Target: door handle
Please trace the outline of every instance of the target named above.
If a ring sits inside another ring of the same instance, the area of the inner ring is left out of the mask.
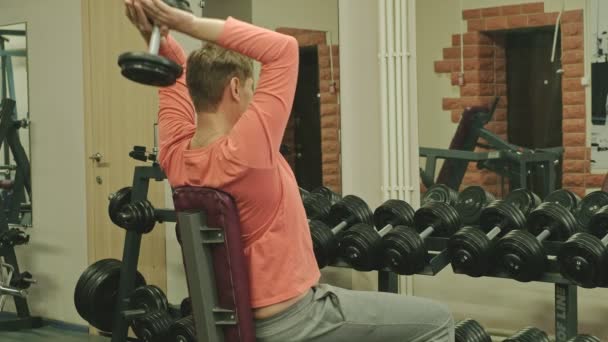
[[[103,156],[101,153],[98,152],[94,154],[89,157],[89,159],[93,160],[99,163],[102,160]]]

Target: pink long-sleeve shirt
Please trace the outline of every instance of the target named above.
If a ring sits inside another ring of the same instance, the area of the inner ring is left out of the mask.
[[[291,110],[297,81],[299,53],[298,45],[294,38],[248,24],[232,18],[228,18],[217,44],[262,62],[262,69],[257,88],[250,105],[228,134],[202,148],[190,149],[190,143],[196,129],[196,114],[185,83],[185,76],[181,77],[174,86],[159,89],[160,108],[159,113],[160,163],[173,187],[186,185],[216,188],[231,194],[235,199],[240,215],[244,253],[249,266],[252,307],[257,308],[275,304],[298,296],[318,282],[320,275],[314,255],[309,228],[295,177],[290,167],[279,151],[284,132]],[[175,40],[168,36],[161,48],[160,53],[185,67],[186,57],[183,50]]]

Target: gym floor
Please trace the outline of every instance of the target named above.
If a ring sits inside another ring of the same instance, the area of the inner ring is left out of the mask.
[[[1,337],[2,335],[1,341],[4,342],[62,342],[106,342],[111,340],[109,338],[89,335],[83,332],[77,332],[58,328],[51,326],[46,326],[42,328],[24,331],[14,332],[2,332]]]

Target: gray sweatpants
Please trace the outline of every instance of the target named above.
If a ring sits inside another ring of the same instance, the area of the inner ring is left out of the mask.
[[[429,300],[410,296],[366,291],[354,291],[323,284],[313,288],[307,296],[284,312],[269,318],[256,321],[257,342],[296,342],[303,341],[326,342],[421,342],[425,341],[438,342],[455,342],[453,318],[445,306]]]

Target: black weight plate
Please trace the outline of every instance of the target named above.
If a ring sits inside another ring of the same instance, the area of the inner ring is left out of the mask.
[[[504,340],[503,342],[550,342],[548,335],[543,331],[537,328],[533,327],[529,327],[522,329],[512,336]]]
[[[342,198],[341,196],[330,189],[324,186],[322,186],[315,188],[312,192],[312,193],[316,193],[321,195],[325,197],[326,199],[330,201],[331,205],[335,204],[341,200]]]
[[[91,291],[89,292],[91,301],[91,315],[89,323],[99,330],[108,332],[112,331],[113,317],[116,305],[119,286],[121,264],[116,264],[111,266],[96,279],[95,283],[91,284]],[[139,272],[136,274],[134,287],[136,288],[145,285],[145,280]]]
[[[423,270],[426,264],[426,260],[428,252],[424,243],[420,236],[415,229],[405,226],[397,226],[390,232],[383,237],[381,244],[381,256],[380,262],[382,267],[387,267],[396,273],[403,275],[410,275],[415,274]]]
[[[192,305],[191,298],[189,297],[183,299],[180,305],[180,313],[183,318],[192,314]]]
[[[563,206],[570,211],[574,213],[580,202],[580,198],[576,194],[569,190],[565,189],[558,189],[549,194],[545,199],[544,202],[552,202],[557,203]]]
[[[347,222],[349,226],[358,223],[365,223],[373,226],[373,214],[367,204],[360,197],[352,195],[348,195],[331,207],[330,212],[326,220],[328,224],[332,227],[338,226],[341,222]]]
[[[169,333],[169,341],[174,342],[196,342],[196,330],[194,325],[193,316],[189,316],[181,319],[175,322],[171,327]]]
[[[493,246],[492,242],[483,231],[475,227],[463,227],[451,236],[448,242],[448,253],[454,273],[459,273],[466,274],[472,277],[480,277],[486,274],[490,269],[492,265],[492,250]]]
[[[329,213],[331,207],[331,203],[325,196],[316,193],[312,193],[306,197],[303,202],[307,217],[312,220],[320,220],[325,218]]]
[[[336,259],[337,245],[336,237],[328,226],[322,222],[317,220],[311,220],[309,223],[313,245],[313,249],[319,269],[323,268],[334,261]]]
[[[304,201],[310,194],[310,192],[305,189],[304,189],[301,187],[299,187],[299,190],[302,201]]]
[[[598,338],[594,336],[585,334],[581,334],[583,335],[578,335],[568,340],[567,342],[600,342],[602,341]]]
[[[417,210],[414,216],[414,226],[420,233],[429,227],[433,227],[434,231],[433,235],[445,237],[449,237],[450,236],[461,227],[460,217],[454,207],[446,203],[430,201],[424,204],[421,208]]]
[[[421,203],[425,204],[429,202],[441,202],[446,203],[450,205],[455,205],[458,197],[458,193],[446,185],[442,184],[436,184],[431,186],[423,196]]]
[[[121,220],[120,222],[119,214],[123,208],[131,202],[132,187],[124,187],[116,192],[110,200],[108,207],[108,213],[111,220],[115,225],[120,226]]]
[[[169,59],[164,57],[143,52],[130,52],[119,55],[118,64],[121,68],[121,72],[123,76],[130,80],[141,84],[160,87],[165,87],[173,85],[176,81],[183,73],[183,69],[180,65]]]
[[[381,229],[388,225],[396,226],[399,225],[412,226],[415,212],[413,208],[405,201],[395,199],[391,199],[386,201],[374,211],[374,222],[376,229],[380,230]]]
[[[521,282],[528,282],[539,278],[545,272],[548,263],[548,259],[544,251],[542,244],[531,234],[527,231],[519,230],[513,230],[497,241],[495,249],[496,261],[496,265],[503,270],[512,278]]]
[[[588,230],[592,234],[601,239],[603,239],[608,233],[608,205],[606,205],[597,210],[594,215],[590,219],[587,231]]]
[[[133,331],[138,338],[143,342],[165,342],[167,341],[170,329],[174,321],[172,317],[166,312],[162,312],[158,311],[134,320],[132,324]]]
[[[152,231],[156,222],[156,217],[154,208],[148,200],[145,200],[134,203],[127,204],[118,214],[117,219],[120,227],[134,231],[140,234],[146,234]]]
[[[492,342],[492,339],[482,326],[476,321],[472,319],[465,319],[465,320],[458,322],[455,327],[455,336],[456,334],[455,342]]]
[[[361,223],[354,225],[340,235],[338,253],[339,256],[343,259],[357,271],[370,271],[378,268],[378,251],[381,239],[374,227],[366,224]]]
[[[504,200],[505,202],[517,207],[524,213],[524,216],[528,216],[529,213],[541,203],[540,199],[536,194],[529,190],[525,189],[516,189],[507,195]]]
[[[526,222],[523,212],[517,207],[509,204],[501,200],[496,200],[491,203],[482,210],[480,217],[480,228],[487,233],[497,227],[500,228],[503,235],[512,230],[519,229],[523,229]]]
[[[130,304],[131,309],[141,309],[146,310],[147,313],[150,313],[158,311],[168,311],[168,302],[166,296],[162,290],[158,287],[154,285],[145,285],[147,286],[142,286],[135,289],[132,294],[129,298]]]
[[[469,186],[459,194],[455,207],[461,218],[463,225],[474,225],[478,224],[482,209],[495,200],[494,196],[479,186]]]
[[[581,200],[577,209],[577,214],[576,216],[580,226],[584,229],[588,229],[589,222],[594,213],[602,207],[608,205],[608,193],[603,191],[595,191],[588,194]]]
[[[527,223],[528,231],[534,235],[537,236],[547,229],[551,231],[551,235],[546,240],[559,241],[564,241],[578,231],[578,224],[573,214],[564,207],[558,204],[550,202],[545,202],[540,205],[531,212],[528,218]]]
[[[570,238],[560,249],[557,256],[560,267],[560,273],[566,278],[570,280],[579,286],[586,288],[593,288],[604,285],[608,277],[608,253],[605,247],[598,238],[587,233],[577,233]]]
[[[121,261],[114,259],[103,259],[97,261],[86,268],[79,278],[76,285],[74,293],[74,303],[77,311],[82,318],[88,321],[90,316],[90,300],[88,294],[89,287],[90,282],[96,278],[99,271],[101,271],[109,265],[118,263],[119,265]]]

